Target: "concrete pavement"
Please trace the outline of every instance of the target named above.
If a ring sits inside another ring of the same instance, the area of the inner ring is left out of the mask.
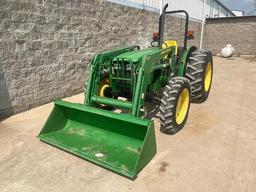
[[[0,192],[46,192],[58,192],[103,191],[112,192],[141,191],[153,192],[157,191],[166,192],[174,191],[187,192],[256,192],[256,104],[255,100],[256,92],[256,59],[239,58],[223,59],[214,57],[214,78],[211,93],[207,102],[203,104],[192,104],[187,124],[183,130],[174,136],[165,135],[159,132],[159,120],[155,120],[158,153],[150,163],[140,173],[135,181],[130,180],[56,148],[39,141],[36,137],[53,107],[52,103],[18,114],[0,122]],[[83,94],[66,99],[73,102],[82,102]]]

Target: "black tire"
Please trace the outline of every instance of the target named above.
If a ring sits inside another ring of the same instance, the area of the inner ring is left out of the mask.
[[[190,84],[188,79],[184,77],[175,77],[170,80],[170,81],[166,86],[161,100],[161,104],[159,108],[161,125],[161,132],[169,134],[174,134],[181,130],[184,126],[187,120],[190,106],[190,102],[191,92]],[[181,94],[186,88],[188,92],[188,104],[187,108],[186,115],[183,121],[179,123],[177,122],[176,113],[177,104]]]
[[[88,81],[90,73],[90,65],[88,64],[86,68],[85,82],[84,85],[84,93],[86,93],[87,89]],[[108,75],[107,72],[105,75],[104,73],[102,79],[106,79]]]
[[[192,95],[191,96],[191,102],[196,103],[201,103],[207,100],[211,89],[213,72],[213,61],[211,52],[206,50],[194,50],[196,51],[192,52],[189,58],[186,69],[186,75],[185,75],[189,80],[190,82]],[[205,87],[205,80],[207,68],[208,64],[211,65],[211,69],[210,73],[211,73],[209,86]]]

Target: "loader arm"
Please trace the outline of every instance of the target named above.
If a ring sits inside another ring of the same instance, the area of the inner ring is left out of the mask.
[[[140,53],[143,55],[139,61],[135,72],[133,61],[137,60],[132,56],[128,58],[124,57],[126,54],[119,56],[128,50],[113,52],[109,52],[104,54],[96,55],[93,60],[92,64],[90,66],[90,70],[89,79],[87,85],[87,89],[85,101],[85,105],[94,107],[96,104],[105,105],[111,106],[116,108],[127,109],[132,116],[139,117],[141,116],[140,110],[143,106],[147,92],[151,87],[154,87],[154,90],[158,90],[166,84],[171,77],[169,74],[174,70],[173,65],[175,62],[175,46],[163,49],[155,48],[151,50],[146,50],[146,54]],[[102,97],[97,95],[97,91],[100,80],[100,75],[104,67],[109,71],[110,75],[110,81],[113,87],[115,86],[113,80],[126,81],[131,81],[132,96],[131,100],[125,101],[112,98]],[[116,73],[120,76],[115,76],[112,74],[113,68],[113,61],[114,59],[119,62],[119,60],[122,64],[125,60],[130,66],[130,68],[134,74],[130,76],[130,79],[122,76],[125,76],[120,74],[123,70],[121,66],[116,67],[119,69],[120,67],[120,72]],[[170,70],[168,74],[162,75],[158,75],[157,79],[152,84],[152,80],[154,76],[154,72],[157,70],[161,72],[161,73],[167,69]],[[134,49],[132,46],[128,51]],[[138,52],[132,54],[138,55]],[[122,60],[118,58],[122,56]]]
[[[175,54],[173,54],[175,51],[175,47],[170,47],[163,49],[159,49],[159,50],[153,53],[146,55],[142,58],[141,66],[139,70],[138,78],[137,79],[135,92],[133,101],[132,110],[132,115],[139,117],[140,115],[140,110],[144,105],[146,94],[152,86],[156,91],[158,90],[166,84],[171,77],[170,74],[174,69],[173,67],[176,59]],[[165,76],[161,75],[158,76],[157,80],[153,83],[152,84],[153,75],[156,70],[161,70],[162,72],[166,69],[170,69],[169,73]]]

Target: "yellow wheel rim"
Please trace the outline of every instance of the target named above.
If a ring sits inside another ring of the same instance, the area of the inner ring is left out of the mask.
[[[207,65],[205,74],[204,87],[205,91],[208,92],[210,88],[212,79],[212,64],[210,61]]]
[[[105,95],[105,91],[110,87],[109,80],[107,79],[105,79],[101,81],[98,88],[98,95],[101,97],[107,97]]]
[[[107,84],[103,85],[100,89],[99,94],[100,97],[105,97],[105,90],[107,90],[110,86]]]
[[[176,108],[176,123],[180,125],[185,119],[188,111],[189,105],[189,96],[190,98],[189,92],[187,88],[184,88],[181,93],[178,100]]]

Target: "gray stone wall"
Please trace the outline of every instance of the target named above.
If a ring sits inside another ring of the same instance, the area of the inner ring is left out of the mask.
[[[220,53],[222,49],[227,44],[232,44],[235,49],[235,54],[256,55],[256,16],[251,16],[247,17],[239,17],[225,18],[207,19],[206,24],[206,28],[204,36],[204,48],[210,49],[214,54]]]
[[[86,66],[92,58],[93,54],[97,53],[117,47],[133,44],[137,44],[141,46],[148,46],[151,40],[152,32],[158,31],[158,14],[151,12],[110,3],[106,1],[98,0],[0,0],[0,117],[20,112],[52,101],[57,98],[61,98],[73,95],[82,92],[85,75]],[[176,18],[172,20],[168,17],[166,31],[168,36],[181,41],[184,20]],[[191,22],[191,28],[196,31],[196,39],[190,43],[198,44],[200,23]]]

